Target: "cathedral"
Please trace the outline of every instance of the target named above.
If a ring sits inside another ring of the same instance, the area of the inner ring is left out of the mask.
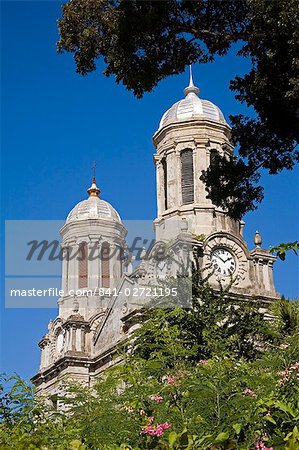
[[[165,112],[153,137],[157,188],[157,217],[153,223],[155,242],[133,268],[129,261],[126,239],[127,231],[118,213],[109,203],[102,199],[94,175],[86,199],[78,203],[70,212],[60,232],[62,240],[62,297],[58,299],[58,317],[49,323],[48,330],[40,342],[41,358],[39,371],[32,379],[37,391],[53,399],[57,396],[61,382],[67,377],[91,386],[99,374],[114,363],[115,349],[136,326],[136,315],[139,309],[150,301],[158,285],[162,293],[169,294],[170,288],[166,291],[167,280],[176,278],[180,267],[190,271],[190,259],[197,258],[198,265],[211,273],[209,281],[216,291],[220,284],[231,283],[230,294],[244,300],[254,297],[263,308],[278,297],[273,280],[273,264],[276,258],[261,247],[262,241],[258,231],[254,237],[255,248],[249,250],[243,238],[244,222],[232,220],[224,210],[215,206],[207,197],[204,185],[200,178],[202,171],[207,169],[216,153],[231,156],[234,150],[230,140],[230,127],[218,106],[199,97],[199,89],[194,85],[190,69],[190,83],[184,90],[184,98],[174,104]],[[144,295],[147,290],[151,295]]]

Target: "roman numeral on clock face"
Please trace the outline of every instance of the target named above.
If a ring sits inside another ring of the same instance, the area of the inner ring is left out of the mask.
[[[235,259],[232,253],[229,251],[223,248],[219,248],[219,249],[214,250],[211,255],[211,260],[212,266],[216,273],[223,276],[228,276],[234,273],[236,269],[236,264]]]

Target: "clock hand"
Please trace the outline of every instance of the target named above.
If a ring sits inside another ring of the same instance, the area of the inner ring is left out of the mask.
[[[226,263],[225,262],[219,255],[215,258],[219,258],[222,262]]]
[[[234,258],[230,257],[228,258],[224,261],[222,262],[226,262],[225,263],[230,260]]]

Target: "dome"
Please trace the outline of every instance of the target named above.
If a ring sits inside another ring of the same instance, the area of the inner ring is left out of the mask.
[[[95,179],[93,177],[92,185],[88,190],[89,198],[78,203],[70,212],[67,217],[66,222],[77,221],[89,219],[106,219],[121,222],[121,218],[115,209],[107,202],[99,198],[98,195],[100,191],[96,185]]]
[[[208,100],[200,99],[198,96],[199,90],[193,83],[191,68],[190,69],[190,82],[188,87],[184,89],[185,98],[177,102],[169,109],[163,115],[159,125],[159,130],[171,123],[175,123],[198,118],[206,119],[227,124],[222,111],[214,104]]]
[[[107,202],[97,197],[89,197],[89,198],[78,203],[70,212],[67,217],[66,223],[74,220],[97,219],[113,219],[119,222],[121,222],[120,216],[114,208]]]

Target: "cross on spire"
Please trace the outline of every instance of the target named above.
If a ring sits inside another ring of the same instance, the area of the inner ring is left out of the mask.
[[[94,162],[93,160],[92,169],[92,179],[94,183],[95,181],[96,165],[96,164],[95,160]]]
[[[93,161],[92,168],[92,182],[91,186],[87,191],[89,195],[89,197],[98,197],[100,192],[100,189],[97,187],[96,182],[95,174],[96,170],[96,163],[97,162]]]

